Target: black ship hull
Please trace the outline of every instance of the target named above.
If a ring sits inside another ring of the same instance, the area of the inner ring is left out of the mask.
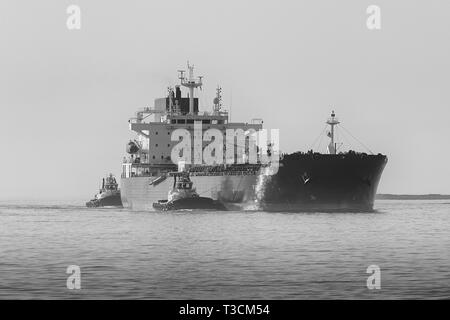
[[[259,206],[262,210],[275,211],[372,211],[379,182],[384,168],[387,162],[387,157],[383,155],[369,155],[351,152],[344,154],[340,154],[296,153],[284,156],[280,163],[279,171],[274,175],[261,176],[260,186],[256,189],[256,198]]]

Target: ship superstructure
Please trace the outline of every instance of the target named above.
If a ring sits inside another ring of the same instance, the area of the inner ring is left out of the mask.
[[[216,199],[220,198],[231,203],[240,202],[250,194],[260,167],[258,163],[250,164],[241,157],[234,145],[227,145],[226,141],[223,142],[224,158],[227,148],[233,148],[235,157],[234,164],[226,165],[221,161],[215,165],[207,165],[195,162],[196,152],[201,151],[210,143],[202,139],[206,129],[218,129],[225,137],[227,128],[235,131],[239,129],[245,132],[262,130],[262,120],[254,119],[250,123],[236,122],[230,122],[228,113],[224,108],[222,102],[222,89],[218,86],[211,111],[199,112],[199,99],[194,96],[195,90],[202,87],[202,77],[194,77],[194,66],[188,64],[188,78],[183,70],[179,71],[180,85],[168,89],[166,97],[155,99],[154,108],[145,107],[138,111],[135,117],[129,120],[129,128],[136,133],[136,140],[128,142],[127,149],[129,156],[124,158],[121,183],[122,187],[122,200],[125,206],[141,209],[150,209],[152,203],[158,199],[169,190],[169,183],[165,181],[169,172],[177,170],[179,164],[172,161],[171,157],[172,149],[179,141],[172,141],[172,133],[177,129],[181,128],[189,131],[191,139],[191,159],[189,169],[191,178],[194,182],[200,195],[206,194]],[[202,140],[201,150],[195,150],[195,138]],[[182,93],[181,87],[187,88],[189,92],[185,97]],[[194,127],[201,125],[202,132],[195,132]]]

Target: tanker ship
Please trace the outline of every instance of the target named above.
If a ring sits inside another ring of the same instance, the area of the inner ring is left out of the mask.
[[[229,210],[295,211],[372,211],[378,184],[387,161],[387,156],[380,154],[370,154],[352,151],[343,152],[335,140],[335,131],[340,123],[333,110],[327,122],[330,129],[328,133],[329,142],[326,154],[311,151],[282,154],[272,140],[265,148],[251,143],[251,138],[246,134],[263,130],[263,120],[254,118],[249,122],[229,122],[229,115],[222,105],[221,87],[217,88],[211,112],[199,112],[199,99],[193,95],[195,90],[202,87],[203,77],[194,77],[194,67],[188,63],[188,76],[184,70],[179,71],[180,84],[169,88],[166,97],[155,99],[153,107],[144,107],[137,111],[135,116],[129,120],[129,129],[135,133],[135,139],[129,141],[126,146],[127,155],[123,159],[121,178],[121,199],[124,207],[136,210],[154,210],[153,203],[165,198],[172,187],[171,172],[178,171],[187,171],[199,195],[219,201]],[[230,133],[244,133],[245,147],[240,149],[234,144],[223,141],[223,150],[212,149],[210,145],[216,142],[216,147],[222,144],[212,139],[205,139],[207,133],[212,130],[225,136]],[[198,154],[204,153],[206,149],[220,159],[225,153],[233,155],[232,162],[228,159],[212,162],[198,161]],[[277,161],[277,170],[273,170],[273,162],[265,160],[268,154]],[[182,140],[190,150],[175,151],[180,145]],[[180,129],[189,134],[184,137],[174,134]],[[188,94],[183,96],[182,87],[188,89]],[[194,140],[199,137],[201,141],[199,148]],[[174,151],[179,157],[182,161],[174,159]],[[248,156],[252,152],[257,155],[253,157]]]

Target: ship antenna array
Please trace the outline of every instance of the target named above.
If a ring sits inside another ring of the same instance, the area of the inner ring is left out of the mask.
[[[194,110],[194,89],[199,88],[201,89],[203,83],[202,82],[203,76],[199,76],[196,80],[194,74],[194,65],[190,65],[188,61],[187,63],[187,67],[189,72],[189,77],[187,80],[184,74],[187,71],[183,70],[178,70],[179,74],[179,78],[181,82],[181,85],[188,88],[189,90],[189,114],[193,115],[195,113]]]
[[[216,96],[214,99],[214,111],[215,113],[219,113],[222,107],[222,88],[219,86],[217,86],[216,91]]]

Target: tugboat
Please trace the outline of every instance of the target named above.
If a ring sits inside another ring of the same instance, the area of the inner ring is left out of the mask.
[[[153,208],[160,211],[178,210],[185,209],[198,209],[221,210],[226,210],[225,206],[219,201],[206,197],[201,197],[192,186],[193,186],[193,182],[190,180],[188,172],[183,171],[181,172],[174,172],[170,173],[174,178],[173,188],[168,193],[168,200],[160,200],[153,204]]]
[[[103,179],[102,183],[102,187],[99,191],[99,193],[95,195],[93,199],[85,203],[87,207],[100,207],[109,206],[122,207],[122,203],[121,198],[120,191],[118,187],[118,184],[114,176],[111,173],[109,176]]]

